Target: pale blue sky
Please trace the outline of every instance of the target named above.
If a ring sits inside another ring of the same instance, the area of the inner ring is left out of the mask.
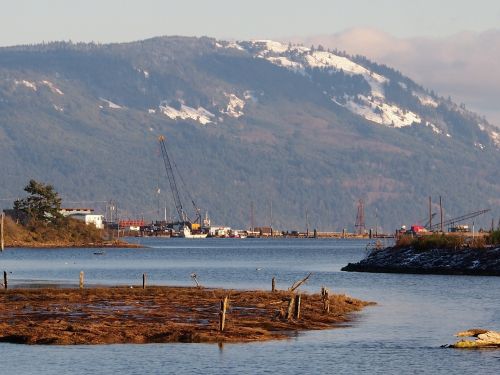
[[[254,0],[250,1],[226,0],[199,1],[191,0],[140,0],[0,0],[0,46],[60,40],[111,42],[131,41],[161,35],[188,35],[199,36],[206,35],[221,38],[246,39],[253,38],[276,38],[336,33],[352,27],[373,27],[401,37],[416,36],[445,36],[464,30],[479,31],[500,27],[500,0],[342,0]]]

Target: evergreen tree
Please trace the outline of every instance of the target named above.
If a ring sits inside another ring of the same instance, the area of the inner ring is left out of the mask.
[[[27,214],[30,220],[53,222],[62,217],[60,213],[61,203],[61,199],[52,185],[45,184],[36,181],[32,179],[24,189],[24,190],[31,195],[25,198],[14,201],[14,209],[24,212]]]

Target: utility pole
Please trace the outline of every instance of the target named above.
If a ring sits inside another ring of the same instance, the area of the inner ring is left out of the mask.
[[[251,223],[249,224],[251,224],[251,228],[250,228],[253,233],[255,229],[254,222],[254,203],[255,202],[251,201],[251,212],[250,219]]]
[[[306,222],[306,238],[310,237],[309,236],[309,223],[308,214],[308,210],[307,207],[305,212]]]
[[[443,226],[443,209],[442,202],[442,198],[440,195],[439,199],[440,211],[440,229],[441,233],[444,233]]]
[[[273,222],[273,215],[272,204],[272,200],[270,200],[270,225],[271,237],[273,237],[273,226],[272,228]]]
[[[430,195],[429,198],[429,228],[432,228],[432,199]]]

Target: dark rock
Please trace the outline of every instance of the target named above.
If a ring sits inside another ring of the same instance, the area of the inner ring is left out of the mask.
[[[350,263],[346,266],[341,271],[358,272],[394,273],[435,274],[466,275],[500,276],[500,247],[496,248],[480,249],[459,249],[453,250],[435,249],[427,251],[417,251],[412,248],[395,248],[391,247],[380,250],[374,250],[364,259],[357,263]]]

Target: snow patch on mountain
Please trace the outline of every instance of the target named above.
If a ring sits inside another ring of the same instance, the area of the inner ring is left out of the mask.
[[[64,93],[57,87],[51,82],[47,80],[44,80],[40,83],[46,86],[54,93],[62,96]]]
[[[164,101],[160,104],[159,108],[162,113],[173,120],[178,119],[184,120],[189,119],[196,121],[203,125],[214,122],[215,115],[202,107],[198,107],[197,109],[190,107],[181,102],[179,110],[171,106],[168,101]]]
[[[257,93],[254,91],[250,90],[246,90],[243,95],[245,100],[250,101],[254,102],[252,103],[257,103],[258,101],[258,93]],[[259,94],[262,96],[263,95],[263,91]]]
[[[422,119],[418,115],[413,112],[403,110],[397,106],[388,104],[375,98],[370,98],[359,94],[356,99],[347,98],[345,105],[333,99],[336,103],[344,107],[370,121],[383,125],[398,128],[410,126],[416,123],[421,123]]]
[[[426,121],[425,124],[425,126],[429,127],[437,134],[443,134],[443,131],[435,125],[434,124],[429,122],[430,121]],[[451,137],[451,135],[449,134],[446,135],[449,137]]]
[[[229,100],[228,104],[225,111],[223,111],[223,113],[231,117],[238,118],[244,115],[243,110],[246,104],[244,100],[239,98],[234,94],[232,94],[224,93],[224,94]]]
[[[274,52],[275,53],[283,53],[288,51],[288,46],[283,44],[282,43],[270,40],[255,40],[254,39],[253,44],[258,46],[262,48],[266,51]]]
[[[100,98],[98,99],[105,103],[106,103],[108,108],[115,109],[123,109],[123,107],[109,100],[102,98]],[[103,108],[103,106],[101,105],[98,107]]]
[[[482,150],[486,149],[484,148],[486,147],[482,144],[478,142],[476,142],[475,141],[474,146]]]
[[[56,111],[60,112],[64,112],[64,109],[61,107],[54,104],[53,103],[53,107]]]
[[[33,91],[37,91],[37,87],[35,82],[33,82],[26,80],[14,80],[14,83],[16,86],[21,85],[33,90]]]
[[[286,57],[282,56],[275,57],[271,56],[272,57],[267,57],[266,59],[276,65],[281,66],[287,68],[296,72],[299,72],[303,74],[305,73],[303,65],[297,62],[291,60]]]
[[[412,94],[419,99],[420,103],[425,106],[430,106],[435,108],[439,105],[437,101],[432,98],[432,97],[428,95],[422,94],[415,92],[412,93]]]
[[[346,58],[347,57],[338,56],[330,52],[324,51],[315,51],[306,55],[305,58],[309,67],[316,68],[332,69],[338,71],[342,70],[345,73],[353,75],[362,75],[365,80],[367,81],[371,88],[373,96],[383,98],[384,96],[384,92],[383,85],[389,81],[388,79],[376,73],[372,72],[358,64]]]
[[[492,130],[490,133],[490,137],[491,137],[494,143],[497,147],[500,147],[500,133]]]

